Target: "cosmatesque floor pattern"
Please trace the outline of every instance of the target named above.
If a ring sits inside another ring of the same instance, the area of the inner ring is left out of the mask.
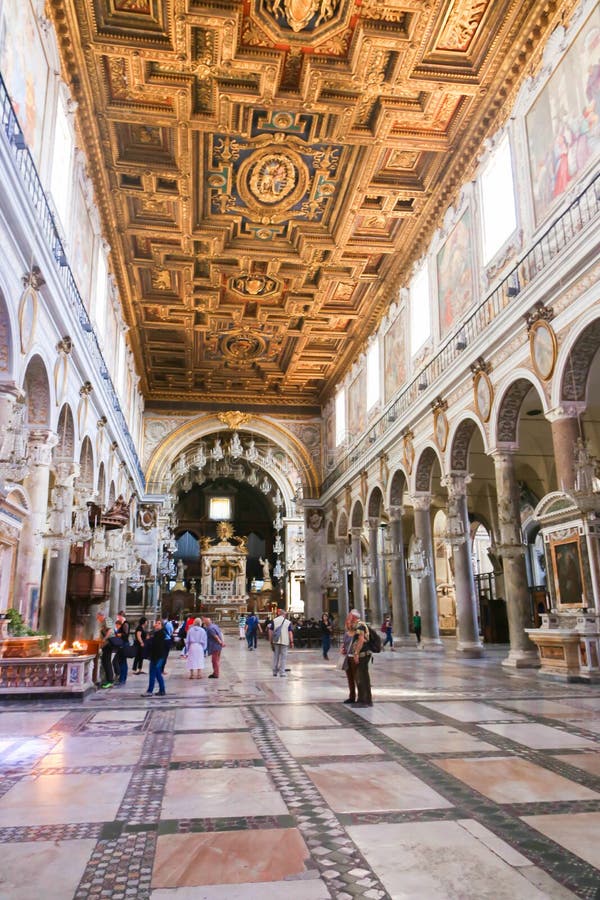
[[[507,672],[499,665],[506,650],[491,647],[483,660],[458,660],[449,641],[443,654],[404,648],[377,656],[372,667],[375,706],[360,709],[342,703],[347,694],[344,674],[315,650],[292,650],[287,679],[272,677],[267,643],[254,652],[232,636],[223,653],[221,679],[189,680],[184,661],[174,651],[168,660],[167,697],[143,698],[148,676],[129,676],[126,686],[96,692],[83,703],[44,701],[0,705],[0,897],[9,900],[86,900],[90,898],[171,900],[312,900],[366,898],[485,898],[519,900],[577,897],[600,900],[600,686],[543,681],[533,672]]]

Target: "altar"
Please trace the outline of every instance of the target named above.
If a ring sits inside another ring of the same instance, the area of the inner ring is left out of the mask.
[[[220,522],[217,527],[217,541],[207,537],[201,539],[201,578],[199,599],[203,609],[219,611],[221,618],[235,615],[246,610],[248,596],[246,589],[247,538],[235,536],[233,527],[228,522]]]

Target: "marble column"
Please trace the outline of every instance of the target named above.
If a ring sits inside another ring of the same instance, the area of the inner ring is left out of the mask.
[[[422,621],[422,635],[424,647],[431,650],[443,650],[443,645],[439,635],[439,622],[437,596],[435,583],[434,554],[432,535],[431,512],[431,495],[427,493],[420,493],[413,496],[412,501],[414,509],[415,536],[420,539],[430,570],[424,577],[419,580],[417,589],[418,603],[413,601],[414,610],[419,609]]]
[[[457,652],[463,656],[475,658],[483,656],[483,646],[479,635],[478,614],[478,604],[472,562],[471,543],[466,486],[471,477],[466,473],[450,473],[443,481],[448,491],[449,500],[448,507],[448,515],[454,514],[462,524],[464,539],[462,543],[452,545],[457,616]]]
[[[122,578],[120,582],[119,591],[119,601],[118,610],[122,610],[125,614],[126,612],[127,584],[127,578]]]
[[[30,505],[29,515],[22,528],[18,553],[15,581],[16,586],[15,597],[19,611],[29,626],[36,627],[37,623],[44,548],[41,536],[46,524],[50,468],[52,457],[52,449],[58,441],[56,434],[46,430],[30,432],[28,445],[29,451],[29,471],[24,481]]]
[[[39,628],[43,633],[51,635],[54,640],[61,641],[64,635],[64,626],[71,541],[65,534],[71,526],[74,488],[73,480],[78,473],[78,467],[70,461],[57,464],[56,471],[57,483],[52,492],[53,510],[50,515],[50,534],[47,540],[46,563],[41,595],[40,620]]]
[[[120,578],[112,570],[110,577],[109,607],[108,612],[109,617],[114,621],[119,609],[120,595]]]
[[[354,607],[358,609],[363,620],[365,615],[365,609],[362,576],[362,548],[361,543],[362,531],[362,527],[353,527],[351,530],[351,538],[353,567]]]
[[[389,524],[392,554],[390,563],[391,569],[391,588],[392,614],[395,636],[403,643],[413,642],[410,636],[405,568],[403,526],[403,507],[393,505],[390,509],[390,524]]]
[[[500,535],[500,544],[497,549],[502,559],[509,631],[510,647],[509,656],[502,662],[504,666],[519,668],[540,666],[537,650],[524,630],[531,625],[531,605],[528,587],[525,560],[525,549],[522,541],[519,498],[519,491],[515,471],[514,450],[508,449],[493,452],[498,503],[498,519]]]
[[[369,602],[371,623],[379,625],[382,620],[381,587],[378,545],[379,535],[379,519],[375,518],[368,518],[369,544],[369,555],[371,574],[368,588],[369,594]]]
[[[338,623],[342,626],[350,609],[349,604],[348,581],[347,572],[344,566],[346,562],[346,555],[347,542],[346,538],[337,538],[336,543],[337,560],[339,577],[338,598]]]
[[[580,430],[578,418],[578,408],[568,408],[558,407],[547,414],[546,418],[550,421],[554,454],[556,467],[556,474],[558,489],[567,492],[573,489],[575,482],[575,474],[574,467],[576,442],[580,435]]]
[[[305,615],[309,618],[320,619],[323,611],[322,580],[325,561],[324,553],[325,541],[322,518],[321,523],[317,528],[305,521]],[[308,510],[309,518],[312,510]],[[316,518],[311,519],[316,523]]]

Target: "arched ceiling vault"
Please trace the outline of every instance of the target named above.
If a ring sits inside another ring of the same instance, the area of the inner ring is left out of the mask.
[[[50,0],[48,7],[56,25],[66,76],[78,105],[78,122],[94,182],[148,409],[230,409],[232,395],[239,409],[315,413],[365,344],[462,183],[472,171],[480,144],[505,117],[522,79],[538,66],[543,45],[555,24],[567,22],[576,0],[551,5],[545,0],[439,0],[399,3],[388,0],[245,0],[189,0]]]

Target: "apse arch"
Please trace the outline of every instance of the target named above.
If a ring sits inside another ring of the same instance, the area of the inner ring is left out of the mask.
[[[99,467],[98,473],[97,492],[98,493],[97,500],[99,506],[103,507],[106,500],[106,474],[104,461],[101,461]]]
[[[364,510],[362,502],[360,500],[356,500],[352,508],[351,517],[351,528],[362,528],[364,519]]]
[[[349,529],[348,526],[348,517],[344,509],[339,515],[337,524],[336,533],[339,538],[347,538]]]
[[[146,479],[148,486],[155,485],[155,493],[167,493],[166,483],[170,468],[177,458],[194,442],[210,439],[214,435],[229,432],[233,435],[236,429],[230,428],[216,415],[205,415],[184,423],[164,438],[153,452],[146,469]],[[318,497],[319,479],[314,463],[304,446],[290,430],[261,416],[251,416],[239,429],[244,432],[253,433],[270,442],[290,458],[301,480],[304,498]],[[298,487],[275,466],[271,469],[263,469],[281,490],[288,512],[291,512]]]
[[[79,463],[80,469],[78,479],[79,485],[92,491],[94,490],[94,453],[92,441],[88,435],[85,435],[80,448]]]
[[[384,510],[384,498],[383,493],[379,486],[375,486],[370,493],[367,504],[367,517],[370,519],[376,519],[381,520]]]

